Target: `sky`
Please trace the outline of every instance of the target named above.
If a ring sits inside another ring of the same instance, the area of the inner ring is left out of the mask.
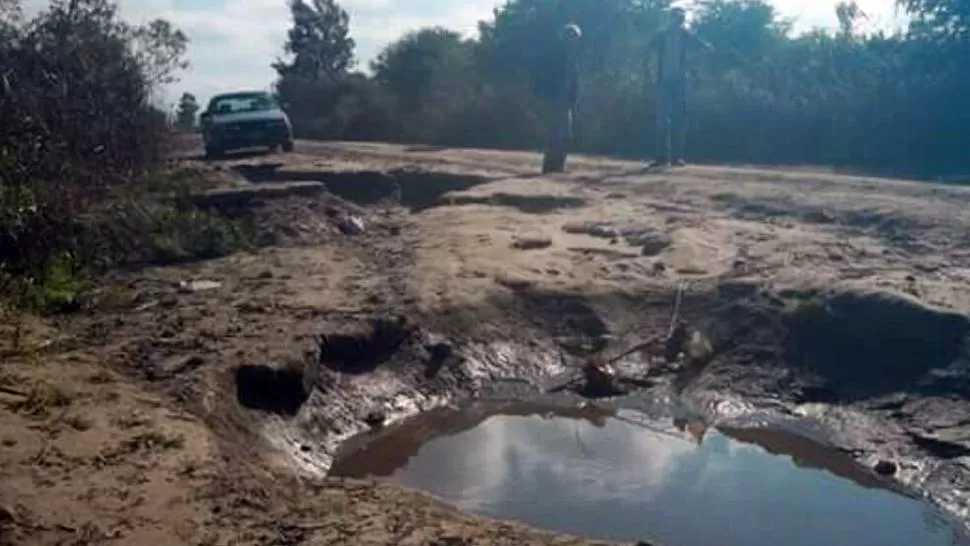
[[[117,0],[123,18],[137,24],[161,17],[169,20],[184,31],[191,40],[189,53],[190,69],[181,75],[180,81],[165,91],[165,100],[172,101],[184,91],[192,92],[203,101],[216,92],[238,89],[269,89],[275,74],[269,65],[281,54],[289,21],[288,0]],[[361,68],[365,68],[383,47],[407,31],[426,26],[439,25],[471,35],[476,31],[478,20],[487,19],[502,0],[341,0],[340,4],[350,13],[351,33],[357,44],[357,54]],[[796,19],[796,30],[836,26],[834,7],[838,0],[774,0],[776,7],[783,16]],[[897,19],[893,0],[856,0],[869,19],[865,27],[874,29],[891,27]],[[29,12],[35,12],[47,4],[48,0],[24,0]]]

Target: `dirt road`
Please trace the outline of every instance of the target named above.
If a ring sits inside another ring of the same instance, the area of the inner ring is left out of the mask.
[[[239,157],[213,163],[186,160],[225,185],[320,179],[334,195],[325,205],[309,197],[265,205],[275,222],[274,236],[255,251],[202,263],[116,272],[100,287],[100,306],[85,315],[20,327],[18,349],[4,336],[0,422],[0,540],[18,544],[581,544],[509,525],[468,518],[411,492],[322,478],[343,440],[376,424],[471,396],[525,397],[596,355],[608,357],[669,330],[676,317],[711,341],[711,355],[675,365],[645,350],[617,362],[624,375],[650,378],[653,384],[615,402],[633,404],[671,385],[712,424],[740,426],[766,422],[809,429],[868,466],[885,459],[899,467],[896,479],[970,522],[970,366],[966,357],[970,300],[970,189],[794,170],[692,166],[654,173],[635,163],[595,158],[576,158],[567,175],[539,176],[536,154],[373,144],[300,142],[295,154]],[[346,227],[351,216],[361,219],[363,233]]]

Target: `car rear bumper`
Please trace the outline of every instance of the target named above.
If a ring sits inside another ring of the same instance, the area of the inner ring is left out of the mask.
[[[277,146],[293,139],[287,127],[269,127],[271,128],[247,129],[228,131],[215,130],[205,135],[205,143],[207,148],[226,150],[259,146]]]

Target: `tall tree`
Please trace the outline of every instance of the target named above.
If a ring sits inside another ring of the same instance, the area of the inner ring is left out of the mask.
[[[436,27],[409,33],[383,50],[372,64],[375,80],[387,89],[392,91],[406,110],[413,110],[435,97],[436,92],[446,88],[451,89],[473,83],[472,61],[474,53],[473,44],[463,39],[459,33]]]
[[[290,7],[293,20],[293,25],[288,34],[285,51],[292,58],[288,61],[280,59],[272,66],[282,78],[293,76],[311,80],[327,80],[334,82],[342,78],[353,65],[355,43],[349,36],[349,15],[333,0],[311,0],[309,4],[304,0],[292,0]]]
[[[185,34],[167,21],[162,19],[156,19],[142,26],[136,27],[131,30],[131,46],[136,57],[143,68],[146,78],[151,85],[161,85],[177,82],[176,73],[189,67],[189,63],[185,58],[189,40]]]
[[[865,18],[866,14],[861,10],[856,1],[840,1],[836,6],[836,15],[839,23],[840,31],[840,36],[845,39],[851,39],[854,33],[856,23],[859,18]]]
[[[180,99],[176,111],[176,124],[178,129],[182,131],[189,132],[195,129],[196,116],[200,108],[196,98],[192,93],[184,92]]]
[[[353,65],[354,42],[349,36],[349,15],[333,0],[292,0],[290,5],[293,22],[284,48],[288,59],[279,59],[272,65],[279,75],[275,90],[285,108],[290,111],[297,134],[316,137],[322,137],[331,131],[328,124],[321,125],[320,119],[331,113],[339,101],[342,85]]]
[[[970,3],[966,0],[897,0],[897,3],[903,7],[917,18],[913,25],[913,29],[920,35],[927,35],[938,38],[955,39],[963,41],[970,41]]]

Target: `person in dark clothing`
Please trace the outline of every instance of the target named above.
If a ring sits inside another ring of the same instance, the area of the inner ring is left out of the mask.
[[[578,48],[582,35],[581,29],[576,24],[568,24],[561,29],[556,44],[550,50],[550,55],[540,68],[540,73],[536,83],[536,94],[543,102],[546,137],[543,170],[544,174],[564,171],[573,131],[574,114],[579,92],[579,80],[577,62]]]
[[[657,63],[656,86],[656,110],[658,143],[660,148],[657,158],[652,166],[675,165],[681,166],[685,164],[686,132],[686,56],[688,51],[696,49],[710,50],[711,46],[686,28],[686,18],[684,10],[676,8],[670,11],[671,18],[670,25],[651,41],[651,52],[656,55]]]

